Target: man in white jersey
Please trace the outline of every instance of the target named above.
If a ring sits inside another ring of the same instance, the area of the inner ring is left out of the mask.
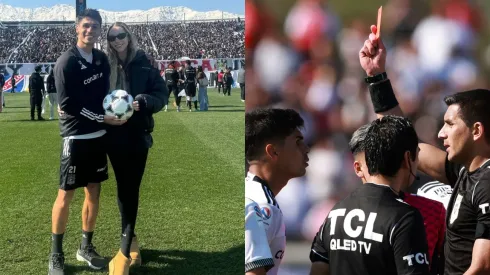
[[[285,227],[281,210],[275,197],[290,179],[303,176],[306,172],[309,148],[303,141],[303,136],[299,129],[304,126],[304,121],[297,112],[291,109],[257,109],[245,114],[245,153],[249,166],[248,172],[245,182],[245,197],[257,202],[260,207],[268,243],[274,262],[274,267],[267,272],[268,275],[277,275],[280,263],[284,255],[286,244]]]
[[[258,204],[249,198],[245,198],[245,275],[265,275],[267,271],[271,269],[274,265],[273,259],[270,250],[267,240],[267,238],[263,224],[263,216],[260,208]]]

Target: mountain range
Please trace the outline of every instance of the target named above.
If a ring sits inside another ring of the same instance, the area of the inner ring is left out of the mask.
[[[164,21],[198,20],[202,20],[217,19],[244,18],[244,15],[235,14],[218,10],[202,12],[196,11],[186,7],[181,6],[175,7],[163,6],[145,10],[131,10],[120,12],[103,10],[99,9],[104,23],[111,23],[116,21],[131,22]],[[0,4],[0,21],[75,21],[75,7],[70,5],[62,4],[56,5],[52,7],[24,8],[19,8],[4,4]]]

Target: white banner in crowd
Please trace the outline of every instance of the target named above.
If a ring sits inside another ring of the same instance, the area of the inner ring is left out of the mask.
[[[53,68],[55,63],[20,63],[16,64],[0,64],[0,73],[4,75],[5,80],[5,84],[3,88],[3,92],[11,92],[12,86],[12,75],[15,74],[14,78],[15,92],[28,92],[28,85],[29,77],[34,71],[35,66],[40,65],[42,69],[41,74],[46,78],[49,73]],[[235,80],[233,87],[238,87],[236,80],[238,71],[245,63],[245,58],[227,58],[225,59],[175,59],[177,69],[180,65],[184,65],[187,60],[189,60],[194,67],[202,66],[205,73],[210,81],[210,85],[214,86],[216,82],[214,78],[217,71],[223,70],[224,72],[227,68],[231,68],[232,75]],[[157,60],[162,77],[164,76],[164,71],[168,66],[172,60]]]

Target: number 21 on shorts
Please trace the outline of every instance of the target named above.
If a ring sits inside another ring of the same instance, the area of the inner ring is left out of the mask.
[[[75,174],[76,172],[76,166],[69,166],[68,171],[69,174]]]

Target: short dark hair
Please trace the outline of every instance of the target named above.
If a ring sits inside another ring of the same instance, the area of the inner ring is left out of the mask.
[[[368,123],[358,128],[353,134],[349,143],[349,145],[351,152],[354,156],[365,151],[364,145],[364,141],[371,125],[372,124]]]
[[[303,127],[304,121],[299,114],[299,113],[292,109],[266,108],[260,108],[245,114],[245,156],[248,161],[256,160],[263,156],[264,152],[263,147],[267,144],[273,142],[282,142],[285,138],[293,133],[297,129]]]
[[[98,11],[94,9],[85,9],[84,11],[80,13],[77,17],[77,24],[81,21],[86,17],[90,18],[96,21],[101,25],[102,25],[102,18],[99,12],[100,11]]]
[[[454,104],[458,104],[460,109],[459,113],[462,119],[465,123],[467,127],[472,127],[473,124],[480,121],[483,125],[486,132],[485,135],[485,140],[489,145],[490,143],[490,90],[482,89],[475,89],[473,90],[461,92],[448,96],[444,98],[445,103],[449,106]]]
[[[191,65],[191,61],[190,60],[186,60],[186,64],[189,65]]]
[[[404,155],[406,151],[410,151],[411,159],[415,161],[418,145],[418,138],[412,123],[407,118],[396,116],[386,116],[372,122],[364,140],[364,147],[366,158],[366,163],[370,175],[375,175],[394,176],[399,170],[404,159]]]

